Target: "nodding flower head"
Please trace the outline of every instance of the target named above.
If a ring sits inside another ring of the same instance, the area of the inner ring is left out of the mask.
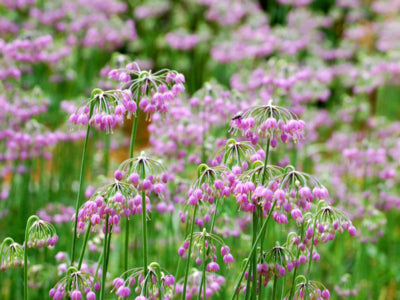
[[[334,239],[336,231],[337,232],[343,233],[346,229],[352,237],[356,235],[356,229],[353,225],[347,214],[340,210],[336,208],[326,204],[322,199],[318,204],[317,210],[314,216],[308,219],[306,224],[308,227],[306,234],[307,239],[311,240],[310,239],[314,238],[314,244],[318,241],[325,243],[329,241]]]
[[[92,282],[92,278],[90,274],[85,272],[76,270],[74,267],[70,267],[68,270],[66,275],[59,281],[56,284],[49,292],[49,296],[54,300],[60,300],[68,296],[71,299],[78,300],[83,299],[83,294],[86,294],[86,299],[96,299],[92,297],[94,293],[91,290]]]
[[[192,184],[188,194],[189,199],[188,200],[188,205],[197,205],[199,202],[204,203],[208,202],[213,204],[215,199],[217,199],[224,195],[229,196],[226,191],[223,187],[229,182],[223,172],[229,170],[226,168],[221,166],[217,167],[210,167],[205,164],[201,164],[197,170],[197,178]]]
[[[253,147],[250,142],[246,141],[237,141],[234,139],[230,139],[226,142],[226,146],[219,151],[218,155],[222,155],[223,151],[223,156],[222,160],[225,165],[230,166],[241,166],[245,162],[250,162],[253,157],[256,153],[256,151]]]
[[[114,287],[112,291],[118,296],[118,299],[128,298],[131,294],[131,288],[134,288],[134,291],[143,297],[139,299],[149,299],[143,296],[147,293],[149,297],[155,296],[159,293],[163,293],[164,297],[163,299],[171,299],[173,294],[173,288],[175,281],[174,276],[166,273],[165,269],[161,268],[159,264],[153,261],[147,268],[147,274],[145,277],[143,267],[131,269],[125,272],[120,277],[113,279],[113,285]]]
[[[231,122],[231,132],[235,133],[240,130],[244,136],[254,144],[256,144],[259,138],[265,138],[270,140],[273,147],[278,139],[285,143],[292,139],[295,144],[299,140],[303,139],[303,130],[305,127],[305,121],[299,120],[296,115],[285,108],[273,105],[271,100],[268,105],[258,105],[249,108],[241,114],[234,117]]]
[[[265,287],[272,277],[276,276],[280,278],[284,276],[293,269],[293,263],[295,259],[295,256],[289,248],[284,245],[282,246],[278,245],[263,253],[258,257],[257,273],[262,276],[262,282]]]
[[[8,237],[9,238],[4,239],[0,247],[0,268],[2,271],[6,271],[7,269],[12,268],[23,267],[24,265],[24,251],[22,246],[14,241],[13,239]]]
[[[98,189],[90,198],[90,199],[83,204],[78,213],[78,226],[79,232],[83,231],[86,222],[90,222],[94,226],[99,224],[108,217],[109,219],[108,226],[118,225],[121,217],[125,217],[129,218],[130,215],[134,215],[141,212],[141,208],[134,200],[138,193],[137,189],[128,182],[117,179],[122,179],[123,174],[116,172],[115,180],[111,183],[105,185]]]
[[[97,128],[108,133],[113,133],[113,129],[123,123],[125,115],[129,118],[136,113],[137,107],[136,103],[132,98],[132,93],[128,90],[116,90],[104,91],[100,89],[94,89],[92,92],[91,97],[87,100],[78,108],[76,112],[71,115],[69,119],[70,123],[78,124],[83,126],[88,124],[93,127]]]
[[[304,299],[328,299],[330,298],[330,294],[328,289],[321,283],[316,281],[311,281],[311,279],[308,283],[308,290],[307,287],[307,281],[305,277],[301,275],[296,277],[295,281],[294,298],[299,300]],[[289,299],[289,294],[288,296],[283,299],[285,300]],[[307,290],[309,294],[307,296],[306,294]]]
[[[166,185],[170,179],[170,175],[167,173],[165,168],[162,163],[157,160],[151,158],[146,155],[143,151],[140,156],[126,160],[119,166],[119,170],[123,172],[126,176],[125,180],[130,183],[140,192],[145,192],[146,195],[149,195],[153,192],[161,198],[163,198],[166,191]]]
[[[193,249],[198,249],[191,253],[191,258],[197,261],[196,262],[199,266],[203,263],[203,251],[206,251],[206,260],[211,261],[207,265],[207,269],[210,273],[212,271],[214,272],[219,271],[219,266],[216,261],[217,259],[217,246],[219,246],[221,250],[220,252],[224,263],[229,266],[230,264],[234,262],[234,258],[230,252],[230,248],[225,244],[222,238],[217,235],[210,233],[208,233],[204,228],[202,232],[197,232],[193,233],[193,237],[192,242],[194,246]],[[183,245],[183,246],[179,248],[178,253],[181,256],[185,255],[185,254],[188,249],[190,241],[189,242],[189,236]]]
[[[109,77],[121,82],[121,89],[128,89],[132,94],[133,99],[141,100],[138,104],[140,109],[144,111],[149,119],[153,113],[157,111],[165,114],[168,110],[169,103],[175,99],[180,93],[184,91],[184,86],[185,78],[183,74],[166,69],[161,70],[154,73],[150,70],[141,70],[138,64],[136,62],[130,63],[124,68],[114,69],[109,72]]]
[[[28,239],[25,242],[28,248],[33,248],[37,247],[40,248],[44,246],[51,247],[57,243],[58,239],[54,226],[51,224],[38,218],[38,217],[34,215],[29,218],[27,224],[27,235]]]
[[[166,173],[166,170],[162,163],[157,160],[153,159],[146,155],[146,154],[143,150],[140,156],[132,158],[126,160],[120,165],[118,169],[125,173],[132,182],[135,183],[139,180],[144,180],[150,176],[156,177],[160,177],[161,180],[166,182],[168,181],[168,177]]]

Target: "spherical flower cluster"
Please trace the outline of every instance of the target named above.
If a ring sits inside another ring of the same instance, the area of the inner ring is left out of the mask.
[[[70,53],[70,49],[68,47],[64,47],[59,49],[54,49],[53,44],[53,40],[51,35],[45,35],[34,38],[29,37],[17,39],[7,44],[2,47],[2,52],[5,58],[9,60],[14,60],[19,62],[32,63],[43,62],[53,64]]]
[[[183,30],[177,30],[179,31],[170,32],[165,35],[165,38],[168,44],[174,49],[184,50],[188,50],[193,48],[201,41],[201,37],[199,35],[195,34],[191,34],[187,33]]]
[[[74,212],[74,208],[71,206],[66,206],[62,204],[58,204],[50,203],[41,209],[37,212],[38,217],[46,222],[59,224],[66,223],[70,222],[72,216],[73,216]]]

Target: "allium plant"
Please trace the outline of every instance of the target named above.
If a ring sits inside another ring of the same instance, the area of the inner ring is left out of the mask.
[[[22,246],[14,241],[13,239],[8,237],[8,238],[4,239],[0,247],[0,268],[3,272],[10,268],[24,267],[24,250]]]
[[[27,300],[28,298],[28,248],[40,248],[44,246],[44,245],[51,248],[58,242],[58,237],[55,229],[53,225],[47,222],[40,219],[35,214],[28,219],[26,226],[25,234],[24,251],[24,299]]]
[[[122,89],[127,89],[131,91],[133,99],[137,99],[136,103],[144,113],[145,112],[148,120],[150,120],[153,113],[157,111],[164,114],[168,111],[169,102],[173,101],[180,93],[184,91],[184,87],[185,77],[180,73],[166,69],[161,70],[154,73],[150,70],[141,70],[138,64],[135,62],[129,64],[124,68],[114,69],[109,72],[109,77],[120,82]]]
[[[120,165],[118,170],[121,175],[125,173],[125,179],[138,190],[138,195],[133,200],[137,205],[141,205],[140,208],[142,215],[142,231],[143,253],[143,272],[145,279],[148,272],[148,237],[147,224],[148,220],[147,213],[151,208],[149,198],[152,192],[161,196],[166,189],[165,185],[168,181],[168,175],[163,165],[158,161],[149,157],[143,152],[142,152],[140,156],[126,160]]]

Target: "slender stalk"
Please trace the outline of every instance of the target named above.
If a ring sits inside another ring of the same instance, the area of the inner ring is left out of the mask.
[[[193,238],[194,226],[195,219],[198,207],[197,204],[194,208],[194,210],[191,224],[190,237],[188,253],[187,258],[185,274],[183,290],[182,299],[186,299],[186,294],[188,277],[189,273],[190,259],[192,247]]]
[[[39,219],[36,215],[30,216],[26,224],[25,234],[24,249],[24,300],[27,300],[28,298],[28,282],[27,277],[28,265],[27,254],[28,244],[27,246],[29,235],[29,231],[32,221],[35,221]],[[6,239],[3,243],[2,248],[5,243]],[[1,255],[3,252],[2,250]]]
[[[210,233],[212,234],[214,229],[216,217],[219,201],[219,197],[216,201],[215,208],[212,220],[210,229]]]
[[[273,291],[272,296],[272,300],[275,300],[276,296],[277,284],[277,277],[275,274],[274,278]]]
[[[253,276],[252,271],[253,271],[251,267],[250,267],[248,272],[248,276],[246,286],[245,300],[248,300],[251,294],[251,277]]]
[[[28,298],[28,288],[27,271],[28,267],[27,254],[27,250],[28,230],[26,230],[25,233],[25,237],[24,254],[24,300],[27,300]]]
[[[137,111],[134,116],[134,119],[132,127],[130,143],[129,158],[132,158],[133,156],[134,151],[137,132],[138,120],[138,112],[140,111]],[[125,241],[124,265],[124,270],[125,272],[128,268],[128,261],[129,243],[129,239],[130,223],[128,217],[126,220]],[[139,87],[138,96],[136,99],[136,104],[138,108],[141,94],[141,90]]]
[[[264,167],[263,171],[262,184],[263,186],[265,184],[266,176],[266,172],[268,164],[270,148],[270,139],[268,139],[265,153]],[[264,231],[261,237],[260,248],[260,254],[261,256],[263,252],[263,248],[266,232],[266,231]],[[259,290],[258,289],[259,296],[258,294],[259,299],[262,299],[262,279],[260,274],[259,278],[259,282],[258,284]],[[261,211],[260,213],[260,217],[261,219],[263,215],[263,211]]]
[[[97,279],[97,277],[99,269],[101,262],[102,261],[104,256],[104,252],[102,251],[97,263],[97,265],[95,273],[93,277],[93,287],[95,283],[95,282]]]
[[[84,241],[84,242],[81,253],[79,258],[78,267],[77,269],[80,270],[81,268],[82,263],[86,248],[88,239],[90,233],[91,227],[92,225],[90,221],[88,224],[88,226],[85,234]]]
[[[106,134],[104,138],[104,146],[105,144],[104,151],[104,174],[107,176],[109,170],[110,152],[110,144],[111,138],[110,134]]]
[[[203,230],[203,269],[201,282],[199,287],[198,298],[196,299],[200,300],[201,298],[201,291],[203,287],[203,300],[206,300],[206,286],[205,282],[206,272],[206,239],[205,230]]]
[[[263,233],[267,228],[268,223],[270,219],[272,212],[276,204],[276,200],[275,200],[269,212],[267,217],[262,226],[261,229],[258,234],[255,242],[252,247],[248,256],[248,260],[247,260],[239,277],[235,286],[235,288],[233,294],[231,298],[233,300],[238,291],[245,272],[246,271],[252,257],[256,250],[257,243],[259,242]]]
[[[75,253],[77,234],[77,227],[78,217],[77,217],[80,204],[80,199],[83,188],[84,179],[85,161],[89,136],[91,127],[90,126],[88,122],[87,127],[86,134],[85,138],[83,151],[81,164],[80,175],[78,192],[76,201],[75,210],[75,214],[74,229],[72,246],[71,253],[71,266],[73,265],[75,257]],[[90,105],[89,118],[88,116],[89,121],[93,113],[93,109],[94,107],[92,102]]]
[[[297,273],[297,268],[294,268],[294,270],[292,278],[292,283],[289,296],[289,300],[292,300],[294,296],[295,281]],[[304,221],[303,221],[301,230],[300,239],[301,240],[303,240],[304,230]],[[300,252],[300,248],[298,248],[296,256],[296,260],[300,259],[299,258]]]
[[[306,286],[306,292],[305,299],[308,298],[309,298],[309,280],[311,268],[312,256],[314,244],[314,239],[316,228],[316,217],[313,224],[313,235],[312,235],[310,251],[309,259],[307,271]]]
[[[252,292],[251,299],[255,299],[257,295],[257,255],[255,252],[252,257],[252,260],[250,268],[252,268],[253,277],[252,284]],[[258,217],[258,211],[256,210],[253,214],[253,244],[257,245],[257,237]]]
[[[270,138],[269,140],[268,138],[267,143],[265,154],[264,166],[263,170],[262,181],[262,185],[264,185],[266,178],[266,172],[268,164],[269,155],[270,149]]]
[[[107,269],[106,271],[107,252],[108,238],[109,238],[108,233],[108,221],[109,217],[107,214],[106,218],[105,227],[105,233],[103,251],[103,257],[102,270],[102,274],[100,294],[100,300],[102,300],[104,296],[104,293],[106,278]]]
[[[142,232],[143,252],[143,263],[144,273],[144,277],[146,277],[147,273],[147,257],[148,259],[147,246],[148,241],[147,232],[147,222],[146,203],[146,196],[144,191],[142,191],[142,228],[143,232]]]

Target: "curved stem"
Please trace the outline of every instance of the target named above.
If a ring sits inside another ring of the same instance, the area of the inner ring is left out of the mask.
[[[147,221],[146,202],[146,196],[144,191],[142,191],[142,228],[143,232],[142,232],[143,252],[143,263],[144,273],[144,277],[146,277],[147,273],[147,245],[148,241],[147,232]]]
[[[248,258],[238,279],[232,296],[231,299],[233,300],[238,291],[245,272],[247,268],[249,265],[251,259],[256,250],[257,243],[259,242],[263,233],[267,228],[268,223],[273,210],[276,204],[276,199],[275,199],[266,219],[263,224],[258,234],[255,242],[252,247],[248,256]]]
[[[80,204],[80,199],[83,188],[84,178],[85,163],[85,159],[86,155],[88,142],[91,128],[88,121],[86,133],[83,150],[82,157],[80,173],[79,186],[78,191],[75,208],[75,214],[74,229],[72,245],[71,254],[71,266],[73,265],[75,257],[76,240],[77,236],[77,232],[78,212]],[[90,108],[88,120],[90,120],[92,116],[93,112],[93,102],[90,104]]]
[[[190,259],[192,246],[194,227],[195,219],[198,207],[197,204],[194,208],[194,210],[191,224],[190,237],[188,253],[187,258],[185,274],[183,290],[182,299],[186,299],[186,295],[187,285],[189,271]]]
[[[84,243],[82,247],[82,250],[79,258],[78,267],[77,269],[80,270],[81,268],[82,263],[86,248],[88,239],[90,232],[92,224],[90,221],[89,223],[85,234]]]

